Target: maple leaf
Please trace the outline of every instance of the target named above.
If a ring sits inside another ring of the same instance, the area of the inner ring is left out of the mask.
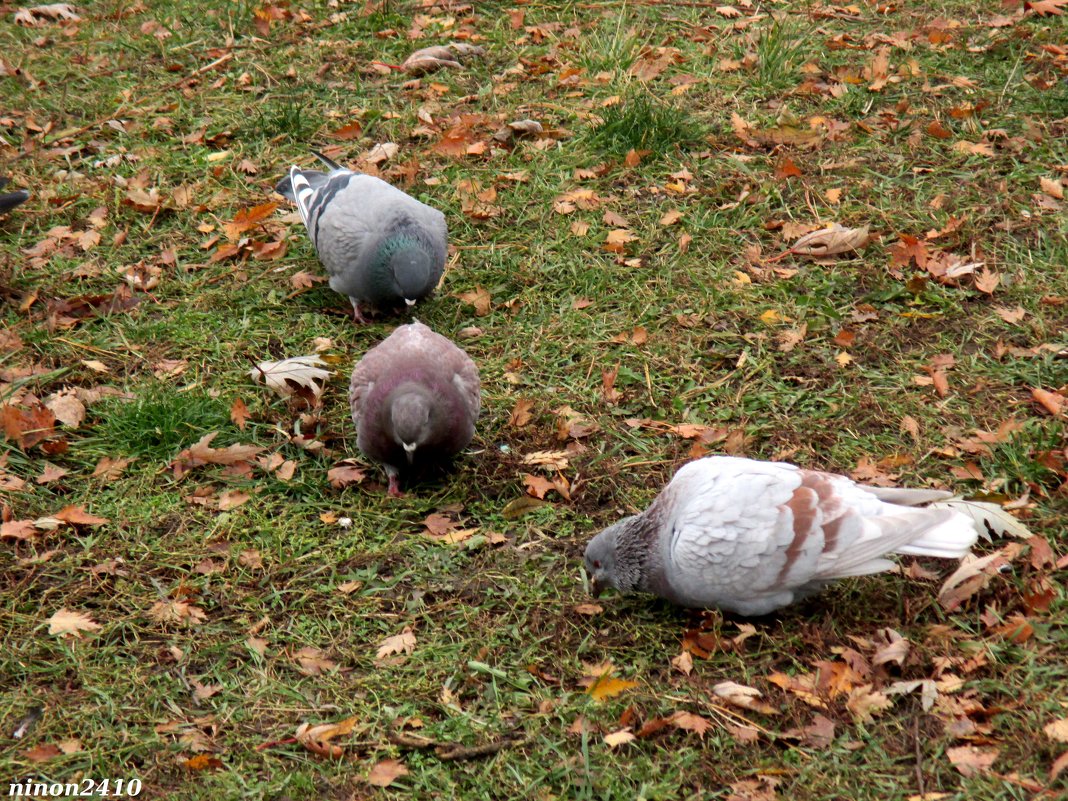
[[[873,685],[867,684],[855,688],[850,691],[846,706],[855,719],[864,722],[871,722],[876,714],[892,706],[891,700],[881,691],[873,690]]]
[[[685,711],[675,711],[667,720],[678,728],[695,733],[702,739],[707,732],[712,728],[712,722],[699,715]]]
[[[365,470],[354,462],[349,461],[345,461],[328,470],[327,475],[328,480],[331,486],[336,489],[341,489],[352,484],[361,483],[365,477]]]
[[[93,621],[89,615],[61,608],[48,619],[49,627],[49,634],[62,636],[69,635],[78,638],[82,637],[82,632],[92,631],[100,629],[100,625]]]

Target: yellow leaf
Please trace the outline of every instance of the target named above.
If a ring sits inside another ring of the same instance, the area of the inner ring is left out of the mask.
[[[610,671],[603,674],[588,688],[587,693],[596,701],[601,701],[616,696],[629,689],[638,686],[637,682],[612,677]]]

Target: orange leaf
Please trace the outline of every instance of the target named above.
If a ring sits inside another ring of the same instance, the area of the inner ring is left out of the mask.
[[[63,509],[51,516],[73,525],[85,525],[92,526],[109,522],[107,518],[99,517],[87,513],[82,506],[74,505],[63,507]]]
[[[1064,409],[1066,402],[1066,397],[1059,392],[1052,392],[1039,388],[1032,388],[1031,392],[1033,399],[1052,415],[1057,416],[1061,414]]]
[[[615,696],[631,688],[638,686],[637,682],[612,677],[610,669],[604,673],[587,689],[587,693],[596,701],[601,701]]]

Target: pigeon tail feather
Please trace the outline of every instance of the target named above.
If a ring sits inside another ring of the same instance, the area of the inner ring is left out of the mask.
[[[864,568],[859,574],[854,571],[888,553],[894,552],[906,554],[958,558],[966,553],[976,539],[976,533],[968,519],[949,509],[919,509],[905,511],[901,514],[872,517],[863,520],[863,532],[859,538],[821,565],[815,577],[822,580],[853,575],[862,575],[872,570]]]
[[[342,169],[340,165],[321,153],[311,148],[310,152],[331,170],[335,170]]]

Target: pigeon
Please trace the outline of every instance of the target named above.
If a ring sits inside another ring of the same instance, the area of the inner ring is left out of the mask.
[[[447,252],[447,227],[444,215],[378,178],[343,168],[323,155],[312,151],[331,171],[305,170],[294,166],[274,189],[295,203],[318,255],[328,274],[330,287],[351,299],[355,320],[367,323],[361,307],[378,309],[399,306],[402,302],[410,307],[434,290],[444,270]]]
[[[717,608],[746,616],[764,615],[813,594],[837,578],[879,573],[895,565],[884,556],[891,553],[951,559],[963,559],[980,534],[1027,531],[1020,522],[993,504],[955,500],[945,491],[863,486],[846,477],[787,464],[712,455],[684,465],[645,512],[625,518],[600,532],[586,545],[585,566],[595,597],[604,587],[650,593],[687,608]]]
[[[0,213],[5,213],[9,211],[27,200],[31,196],[27,190],[17,190],[0,194]],[[0,177],[0,190],[9,183],[9,179],[5,177]]]
[[[352,417],[357,429],[357,446],[364,455],[383,464],[389,479],[389,495],[401,497],[399,478],[401,473],[420,473],[431,467],[446,464],[472,440],[481,405],[479,373],[474,363],[466,353],[447,338],[417,321],[397,328],[387,338],[365,354],[355,365],[350,386],[350,401]]]

